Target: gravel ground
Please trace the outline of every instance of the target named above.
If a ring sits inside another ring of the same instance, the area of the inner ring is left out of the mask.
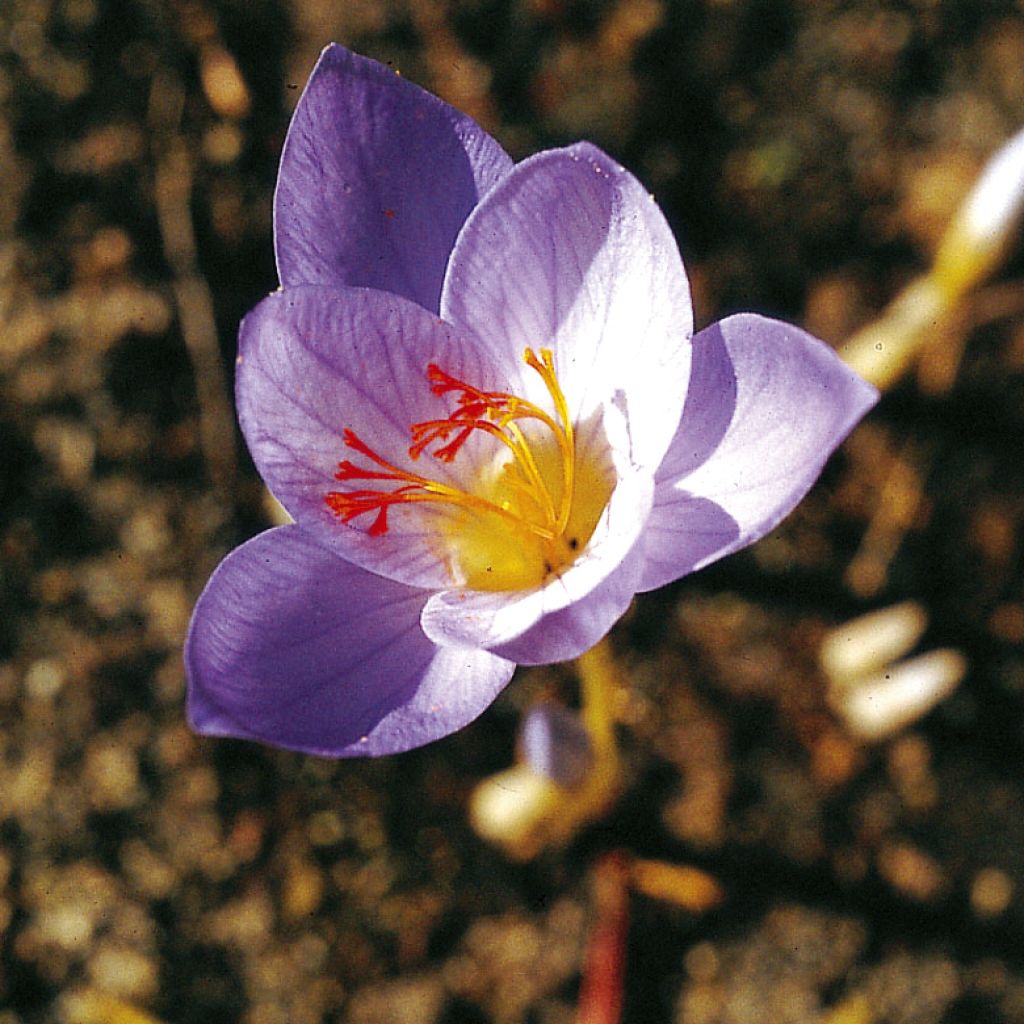
[[[471,833],[464,804],[477,780],[510,764],[518,715],[538,695],[574,696],[572,673],[562,666],[525,672],[472,728],[423,750],[379,761],[336,763],[191,735],[184,721],[181,646],[193,600],[219,558],[270,522],[267,502],[235,429],[228,381],[239,317],[274,285],[269,200],[288,114],[321,46],[332,38],[392,64],[479,119],[517,157],[585,136],[635,170],[666,210],[688,263],[701,324],[741,307],[791,317],[836,344],[868,320],[925,264],[952,210],[987,156],[1024,121],[1024,6],[1007,0],[299,0],[288,6],[266,0],[4,0],[0,19],[0,1024],[320,1024],[568,1024],[574,1019],[585,941],[595,916],[593,873],[609,851],[692,868],[715,880],[722,900],[632,897],[623,1019],[626,1024],[1013,1024],[1024,1021],[1024,400],[1024,262],[1019,255],[938,334],[939,343],[852,436],[798,512],[756,548],[638,602],[612,635],[624,686],[620,716],[629,790],[608,816],[564,849],[515,865]],[[898,734],[870,745],[849,734],[831,711],[815,652],[828,629],[862,611],[912,598],[930,615],[922,649],[951,645],[969,658],[970,673],[951,699]]]

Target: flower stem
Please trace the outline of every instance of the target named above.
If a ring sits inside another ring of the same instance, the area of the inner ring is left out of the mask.
[[[615,706],[618,687],[616,668],[609,641],[605,638],[577,659],[576,667],[581,693],[581,719],[592,746],[594,761],[582,785],[572,793],[565,809],[573,831],[600,816],[618,795],[621,786],[619,753],[615,735]]]
[[[617,688],[615,668],[608,639],[604,638],[577,659],[576,668],[581,690],[582,720],[593,746],[596,763],[595,768],[606,762],[612,770],[616,769],[618,760],[614,729],[615,716],[614,712],[615,696]]]
[[[620,760],[615,734],[615,708],[618,685],[616,668],[608,641],[603,640],[576,660],[582,705],[580,719],[589,741],[592,761],[583,778],[576,785],[562,786],[523,763],[482,781],[476,788],[471,801],[471,818],[477,833],[502,846],[516,860],[530,860],[546,847],[564,845],[581,829],[604,814],[621,791]]]
[[[614,853],[605,856],[596,866],[593,879],[596,917],[587,946],[576,1020],[576,1024],[619,1024],[621,1019],[629,919],[629,865],[625,855]]]
[[[931,269],[906,287],[877,319],[856,333],[840,350],[841,358],[864,378],[881,389],[892,387],[936,337],[935,325],[957,308],[971,291],[993,274],[1007,255],[1024,213],[1024,132],[1019,132],[993,157],[949,225],[941,241]]]

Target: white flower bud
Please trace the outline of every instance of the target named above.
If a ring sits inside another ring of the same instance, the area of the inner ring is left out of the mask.
[[[1024,130],[1011,138],[989,162],[950,225],[941,243],[936,257],[933,275],[953,301],[991,272],[1005,253],[1024,211]]]
[[[482,781],[473,792],[470,803],[470,818],[475,831],[483,838],[504,848],[511,857],[524,860],[532,857],[544,846],[548,838],[551,814],[562,799],[563,791],[551,781],[525,765],[517,765]]]
[[[1003,146],[989,162],[961,209],[960,217],[966,228],[974,237],[987,240],[990,245],[1000,246],[1016,224],[1024,207],[1024,129]]]
[[[830,696],[834,708],[854,736],[869,742],[885,739],[920,718],[953,692],[966,673],[967,663],[963,655],[953,649],[940,649],[893,666],[885,671],[849,686],[835,688]]]
[[[927,627],[927,614],[918,602],[908,601],[894,606],[871,612],[836,627],[827,634],[821,646],[820,665],[834,684],[846,684],[866,675],[880,670],[893,661],[909,652],[920,639]]]

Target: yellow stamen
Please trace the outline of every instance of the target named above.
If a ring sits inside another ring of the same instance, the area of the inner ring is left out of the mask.
[[[559,533],[564,532],[567,525],[574,495],[575,457],[575,446],[574,429],[565,398],[555,375],[552,352],[548,349],[541,349],[541,362],[538,361],[532,349],[527,349],[524,356],[527,365],[540,374],[552,397],[562,429],[553,431],[559,442],[563,457],[562,462],[564,475],[562,501],[557,523]]]
[[[435,364],[428,365],[427,377],[435,396],[456,395],[454,408],[446,418],[411,424],[409,456],[416,461],[425,453],[447,464],[453,461],[475,432],[498,441],[499,453],[481,466],[467,488],[461,489],[401,468],[379,455],[352,430],[344,431],[345,444],[373,466],[343,460],[335,476],[338,481],[374,481],[374,486],[329,492],[324,499],[333,513],[345,524],[375,512],[367,534],[378,537],[389,532],[388,511],[395,506],[429,506],[447,513],[437,522],[442,551],[458,581],[474,589],[502,590],[530,587],[575,561],[589,539],[612,491],[612,476],[607,460],[591,455],[586,466],[579,467],[573,420],[556,374],[552,351],[525,349],[523,360],[542,380],[551,399],[554,415],[527,399],[504,392],[486,391],[453,377]]]

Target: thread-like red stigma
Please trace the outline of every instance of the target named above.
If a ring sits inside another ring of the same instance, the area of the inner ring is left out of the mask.
[[[540,521],[527,520],[507,507],[401,468],[386,460],[349,428],[343,431],[345,445],[372,465],[358,465],[349,459],[339,462],[335,478],[339,481],[392,481],[396,486],[391,489],[364,488],[329,492],[325,499],[329,509],[345,524],[361,516],[377,513],[367,532],[372,537],[388,533],[388,511],[393,505],[429,502],[474,508],[514,519],[531,532],[549,541],[565,528],[572,500],[574,451],[573,430],[566,403],[555,376],[551,351],[543,349],[539,359],[532,349],[525,350],[524,362],[541,376],[555,404],[555,417],[529,401],[506,392],[486,391],[457,378],[431,362],[426,369],[426,378],[435,396],[456,395],[454,407],[446,417],[411,424],[408,456],[416,461],[426,452],[444,464],[453,461],[476,430],[487,434],[509,449],[513,457],[511,482],[517,490],[528,493],[534,506],[541,510]],[[557,509],[518,422],[531,419],[544,425],[556,438],[563,464],[563,485]]]

